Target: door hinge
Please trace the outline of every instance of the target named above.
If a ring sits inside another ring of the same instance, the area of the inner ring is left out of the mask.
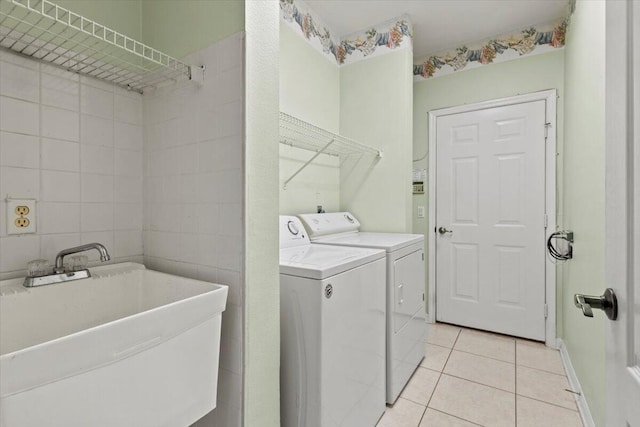
[[[544,304],[544,318],[547,319],[548,317],[548,305],[546,304]]]
[[[546,123],[544,124],[545,130],[545,141],[548,137],[548,133],[550,126],[551,128],[551,123]]]
[[[422,261],[426,260],[425,259],[425,255],[423,251],[422,253]]]
[[[548,226],[548,216],[545,212],[544,219],[544,228],[546,229]]]

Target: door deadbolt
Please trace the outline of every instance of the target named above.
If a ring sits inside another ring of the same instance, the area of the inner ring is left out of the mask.
[[[574,303],[576,307],[582,309],[583,315],[587,317],[593,317],[593,309],[602,309],[610,320],[616,320],[617,318],[618,307],[617,300],[614,290],[611,288],[607,288],[602,296],[592,296],[580,294],[574,294]]]
[[[438,228],[438,232],[442,235],[447,234],[447,233],[451,234],[454,232],[451,230],[449,230],[442,226]]]

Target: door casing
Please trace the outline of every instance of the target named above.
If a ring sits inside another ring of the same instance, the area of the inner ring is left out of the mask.
[[[605,9],[606,28],[605,97],[605,279],[604,287],[612,287],[618,295],[619,312],[617,321],[605,321],[606,361],[605,392],[605,425],[610,426],[640,426],[640,408],[637,404],[640,394],[640,362],[637,358],[637,345],[640,334],[635,320],[640,316],[638,305],[638,283],[640,279],[640,187],[640,120],[638,113],[640,102],[640,57],[637,53],[640,47],[640,2],[629,1],[606,2]]]
[[[429,181],[428,256],[428,321],[434,324],[436,320],[436,253],[435,230],[437,226],[436,209],[436,170],[437,166],[436,157],[436,130],[437,118],[442,116],[530,102],[544,100],[546,107],[545,121],[548,124],[546,138],[545,165],[545,211],[547,219],[547,226],[545,230],[545,240],[551,232],[556,231],[556,164],[557,148],[556,133],[557,129],[556,110],[557,93],[556,88],[532,93],[471,104],[429,111],[429,160],[428,177]],[[547,312],[545,330],[545,342],[547,346],[557,348],[556,323],[556,276],[555,265],[549,257],[545,257],[545,299],[547,307]]]

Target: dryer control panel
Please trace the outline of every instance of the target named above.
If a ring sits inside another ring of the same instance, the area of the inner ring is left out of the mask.
[[[311,239],[334,234],[350,232],[357,232],[361,226],[359,222],[350,212],[334,212],[336,213],[308,214],[302,214],[298,216],[304,224],[308,232]]]

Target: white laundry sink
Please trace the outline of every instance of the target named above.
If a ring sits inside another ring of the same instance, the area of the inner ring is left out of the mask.
[[[90,269],[92,278],[27,289],[22,286],[22,279],[0,281],[0,427],[87,427],[169,427],[188,426],[215,407],[222,312],[225,308],[228,287],[147,270],[141,264],[124,263]]]

